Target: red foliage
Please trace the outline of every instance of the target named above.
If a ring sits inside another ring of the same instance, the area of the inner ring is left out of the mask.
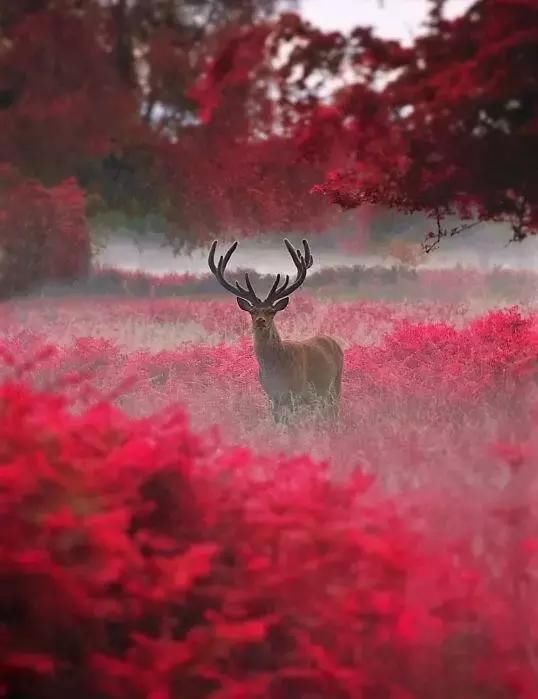
[[[411,49],[404,50],[393,42],[382,42],[363,30],[356,30],[354,37],[361,47],[357,61],[366,61],[372,72],[370,79],[396,69],[397,74],[377,96],[375,113],[364,113],[364,85],[357,85],[351,92],[358,92],[358,101],[346,99],[341,108],[342,118],[354,124],[356,162],[347,170],[331,174],[321,189],[335,202],[348,208],[367,203],[395,207],[407,212],[423,210],[438,220],[436,230],[429,235],[433,243],[452,231],[442,227],[440,217],[453,213],[466,218],[511,221],[515,240],[537,231],[538,222],[538,193],[533,164],[538,157],[537,122],[537,87],[535,73],[530,68],[536,56],[538,8],[535,2],[508,2],[504,0],[477,0],[463,16],[452,21],[444,20],[436,2],[429,33],[417,40]]]
[[[184,11],[166,11],[160,2],[43,2],[24,2],[0,8],[0,18],[4,39],[0,51],[0,150],[4,161],[49,186],[74,176],[103,209],[119,209],[131,216],[157,215],[177,243],[194,243],[216,231],[227,234],[327,228],[338,216],[322,197],[309,196],[313,186],[344,208],[368,205],[428,213],[437,221],[427,246],[460,229],[441,222],[446,215],[511,222],[516,240],[536,230],[537,88],[534,74],[537,10],[532,0],[477,0],[464,16],[451,21],[443,20],[443,2],[433,2],[429,30],[409,48],[376,38],[370,29],[359,27],[350,34],[324,33],[290,12],[274,17],[275,8],[293,8],[294,3],[265,0],[200,2]]]
[[[264,233],[308,229],[313,233],[320,230],[335,213],[321,198],[312,196],[309,191],[324,173],[321,169],[315,170],[300,160],[300,154],[288,139],[275,137],[253,141],[233,133],[226,136],[218,126],[215,130],[210,127],[202,131],[197,128],[184,135],[179,143],[163,152],[167,175],[167,186],[174,192],[181,191],[181,196],[171,194],[170,217],[183,222],[188,230],[183,237],[193,243],[212,239],[215,235],[256,237]],[[180,163],[191,163],[187,169],[181,169]],[[202,158],[199,154],[202,150],[206,151]]]
[[[271,30],[271,25],[265,24],[260,26],[248,27],[242,27],[234,31],[231,36],[224,35],[222,43],[218,48],[216,55],[211,58],[201,79],[191,89],[190,93],[200,106],[200,117],[203,122],[207,122],[213,119],[218,108],[222,111],[222,100],[230,97],[235,98],[236,91],[249,90],[255,72],[263,61],[265,57],[265,46]],[[234,115],[233,121],[237,127],[237,118],[244,117],[244,114]]]
[[[21,292],[46,281],[75,279],[87,272],[91,254],[89,232],[85,213],[85,197],[74,180],[70,179],[51,188],[47,188],[37,182],[25,179],[9,166],[0,166],[0,295],[7,296]]]
[[[284,434],[268,423],[245,318],[227,302],[75,300],[5,303],[1,320],[3,365],[0,396],[0,684],[7,699],[146,697],[358,698],[377,697],[534,699],[538,690],[534,656],[538,604],[536,542],[538,433],[536,429],[538,318],[509,309],[464,322],[459,308],[446,308],[432,324],[433,306],[414,308],[414,322],[405,321],[406,308],[364,302],[327,304],[300,295],[279,324],[288,337],[305,323],[340,337],[347,348],[342,423],[333,431],[307,425]],[[131,327],[149,326],[149,336],[169,328],[172,350],[155,353],[130,350],[97,335],[112,331],[127,320]],[[223,344],[177,346],[179,328],[195,324]],[[77,339],[53,350],[43,350],[43,338],[68,337],[76,330]],[[205,431],[195,432],[175,405],[182,402]],[[123,403],[130,411],[152,413],[140,420],[115,410],[109,402]],[[206,428],[214,422],[221,426],[221,437]],[[330,464],[316,459],[331,454]]]
[[[433,552],[431,542],[417,531],[421,520],[403,520],[396,505],[369,494],[369,481],[359,474],[344,482],[334,483],[325,467],[306,458],[261,458],[242,448],[221,447],[207,436],[193,435],[181,413],[169,412],[144,420],[130,420],[104,403],[74,416],[59,396],[35,393],[22,383],[4,383],[0,390],[0,561],[0,663],[3,695],[11,698],[112,697],[349,697],[534,697],[537,688],[525,644],[508,602],[463,549]],[[529,574],[535,561],[531,539],[525,553]]]
[[[206,231],[238,232],[249,235],[286,230],[323,230],[337,215],[319,198],[311,196],[310,189],[323,178],[328,163],[341,163],[347,148],[336,136],[342,132],[339,113],[319,105],[320,99],[309,86],[310,79],[321,85],[324,79],[333,78],[344,65],[346,46],[344,37],[337,33],[327,35],[290,12],[271,22],[230,30],[221,34],[213,56],[208,60],[202,75],[189,94],[199,105],[199,116],[204,125],[183,131],[176,147],[167,149],[168,177],[186,195],[178,201],[197,234],[204,236]],[[189,168],[182,172],[178,164],[189,162]],[[315,154],[308,146],[315,141]]]
[[[72,3],[40,3],[41,7],[22,9],[19,17],[9,25],[0,54],[0,96],[3,102],[0,112],[0,151],[4,160],[18,167],[23,173],[53,185],[69,177],[83,177],[92,165],[109,152],[112,139],[122,140],[129,136],[129,127],[136,122],[135,102],[119,81],[106,48],[108,38],[103,35],[103,9],[96,6],[82,11]]]

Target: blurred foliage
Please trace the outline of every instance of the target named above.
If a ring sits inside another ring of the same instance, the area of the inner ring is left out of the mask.
[[[334,231],[340,215],[333,202],[346,209],[368,206],[367,236],[375,239],[401,233],[403,223],[393,211],[431,217],[434,222],[426,242],[426,250],[479,219],[509,221],[516,241],[536,231],[538,191],[534,169],[538,157],[536,52],[538,41],[538,8],[535,0],[477,0],[461,18],[445,20],[443,0],[431,0],[428,30],[410,47],[377,38],[369,28],[358,27],[348,35],[321,31],[294,14],[295,0],[22,0],[18,2],[0,1],[0,162],[49,188],[73,178],[87,195],[89,217],[122,215],[131,228],[148,229],[155,225],[176,248],[196,245],[217,235],[226,236]]]

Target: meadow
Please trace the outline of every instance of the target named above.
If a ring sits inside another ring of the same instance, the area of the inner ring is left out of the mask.
[[[298,294],[276,321],[283,338],[303,338],[322,331],[338,339],[346,351],[342,408],[337,427],[328,427],[311,415],[290,428],[273,425],[258,381],[248,319],[230,298],[214,295],[128,294],[122,279],[123,294],[46,296],[3,303],[0,316],[2,367],[2,462],[0,523],[12,536],[1,552],[12,579],[5,596],[13,604],[26,605],[17,588],[39,589],[43,618],[18,630],[5,626],[0,641],[13,644],[8,684],[28,696],[63,696],[66,687],[84,697],[336,697],[526,697],[538,697],[538,429],[538,302],[532,291],[534,279],[504,281],[494,295],[491,275],[461,271],[438,272],[435,281],[419,279],[423,297],[398,282],[376,281],[369,299],[355,284],[331,286],[331,280]],[[63,635],[77,647],[76,659],[57,637]],[[43,632],[44,623],[56,628],[55,634]]]

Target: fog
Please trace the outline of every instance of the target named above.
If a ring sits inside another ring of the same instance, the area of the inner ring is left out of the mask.
[[[417,267],[430,269],[463,266],[485,270],[500,267],[514,269],[538,271],[538,240],[532,238],[519,243],[510,243],[510,232],[507,226],[484,225],[453,238],[444,240],[438,249],[428,254],[419,255]],[[174,254],[170,248],[156,238],[149,238],[136,241],[126,233],[109,239],[96,256],[97,265],[160,275],[174,273],[199,275],[207,272],[207,247],[199,249],[190,254]],[[367,266],[390,266],[399,262],[387,252],[367,250],[363,253],[349,253],[343,244],[330,247],[322,237],[310,237],[311,244],[317,269],[338,266],[346,267],[361,264]],[[287,265],[283,247],[274,241],[244,240],[240,244],[228,267],[232,270],[237,267],[254,269],[260,273],[275,273],[279,271],[286,271]]]

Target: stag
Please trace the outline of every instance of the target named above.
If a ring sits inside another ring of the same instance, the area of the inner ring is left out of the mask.
[[[302,409],[310,410],[318,407],[327,418],[336,418],[338,414],[343,366],[343,352],[340,346],[333,338],[321,335],[300,341],[282,340],[274,323],[276,314],[288,306],[290,295],[300,288],[313,261],[307,240],[303,240],[304,253],[295,249],[286,238],[285,244],[297,271],[295,280],[291,283],[287,274],[281,284],[281,275],[277,274],[267,297],[262,300],[257,296],[247,272],[245,276],[245,286],[228,281],[225,276],[226,268],[237,246],[237,241],[215,262],[217,240],[212,243],[208,260],[209,267],[220,284],[235,296],[240,309],[249,313],[251,317],[255,352],[258,362],[260,383],[269,400],[273,417],[276,423],[285,422],[293,415]]]

